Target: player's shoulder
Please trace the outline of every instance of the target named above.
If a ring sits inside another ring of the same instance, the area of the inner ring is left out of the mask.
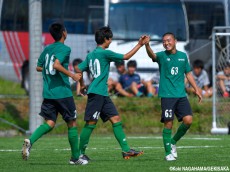
[[[187,58],[187,54],[184,52],[177,50],[177,54],[181,56],[182,57]]]

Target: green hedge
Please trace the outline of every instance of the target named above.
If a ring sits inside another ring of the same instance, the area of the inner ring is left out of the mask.
[[[160,99],[156,97],[152,98],[111,98],[115,104],[122,119],[123,125],[126,133],[133,134],[141,134],[143,133],[148,134],[161,133],[162,127],[164,126],[160,122],[161,112],[160,103]],[[9,121],[27,130],[29,125],[28,118],[29,110],[28,108],[29,102],[28,98],[21,99],[0,99],[0,117]],[[210,99],[204,101],[200,104],[198,103],[196,98],[190,98],[190,102],[193,110],[194,117],[193,124],[189,131],[190,133],[197,134],[206,134],[210,133],[211,126],[212,122],[212,103]],[[77,106],[78,116],[77,122],[79,127],[79,132],[84,125],[83,119],[86,102],[86,98],[75,97],[75,102]],[[106,134],[112,132],[112,128],[110,122],[102,123],[100,119],[94,132],[100,134]],[[67,132],[67,128],[61,117],[60,115],[57,122],[58,126],[52,132],[56,134],[63,134]],[[13,128],[8,125],[3,123],[0,120],[0,130],[8,130]],[[173,128],[175,132],[178,125],[177,119],[176,121],[175,119]]]

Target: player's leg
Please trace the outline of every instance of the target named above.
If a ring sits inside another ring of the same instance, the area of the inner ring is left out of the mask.
[[[30,152],[30,150],[33,144],[40,138],[44,135],[52,130],[55,125],[55,124],[57,117],[57,112],[55,107],[54,102],[53,100],[44,99],[41,107],[41,111],[40,115],[44,118],[46,122],[39,126],[32,134],[29,139],[25,139],[24,142],[22,150],[22,158],[25,160],[27,160],[29,156]]]
[[[76,123],[77,114],[76,109],[75,103],[73,97],[68,97],[66,98],[58,99],[56,103],[56,106],[58,110],[62,116],[63,120],[67,123],[68,131],[68,140],[70,145],[71,151],[71,158],[69,162],[71,164],[77,164],[84,165],[88,163],[87,161],[80,160],[79,157],[78,140],[78,131]]]
[[[96,126],[96,124],[100,115],[101,110],[103,103],[103,96],[95,94],[88,94],[88,98],[86,107],[84,121],[85,119],[86,123],[84,127],[81,132],[80,137],[80,142],[79,147],[80,153],[81,155],[85,155],[85,151],[88,145],[90,137],[93,131]]]
[[[121,146],[123,158],[128,159],[133,156],[138,156],[144,153],[141,151],[136,151],[130,148],[127,142],[126,136],[124,132],[122,127],[122,123],[117,111],[113,103],[109,97],[105,97],[104,104],[101,113],[101,118],[105,123],[108,119],[112,124],[114,135],[120,146]]]
[[[177,105],[176,110],[176,114],[178,118],[178,121],[182,121],[181,125],[178,127],[177,131],[171,140],[172,146],[172,155],[173,153],[174,157],[177,157],[176,144],[186,133],[190,127],[192,123],[192,119],[193,120],[191,107],[189,103],[187,98],[186,97],[184,98],[180,98]]]
[[[174,115],[174,108],[176,104],[177,99],[173,98],[161,98],[161,105],[162,111],[161,122],[164,123],[164,128],[162,132],[163,142],[164,147],[165,151],[165,159],[168,161],[172,161],[176,160],[171,153],[171,138],[172,130]]]
[[[85,151],[88,145],[90,137],[93,131],[96,126],[96,122],[94,121],[87,121],[84,127],[81,132],[80,137],[80,142],[79,147],[80,155],[86,157],[86,159],[90,160],[89,159],[85,154]]]

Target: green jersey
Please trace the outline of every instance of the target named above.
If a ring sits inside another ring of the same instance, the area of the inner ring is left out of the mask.
[[[43,68],[42,72],[43,78],[43,97],[47,99],[58,99],[62,98],[71,97],[72,96],[72,92],[70,87],[69,78],[68,76],[54,69],[53,66],[55,60],[58,59],[63,67],[68,70],[69,60],[71,49],[67,46],[60,42],[55,42],[44,49],[38,60],[37,65],[38,67],[42,67]]]
[[[156,62],[159,64],[160,76],[159,97],[168,98],[177,98],[184,97],[186,96],[185,89],[184,78],[185,80],[185,74],[191,71],[191,69],[186,54],[178,50],[175,54],[171,54],[166,51],[163,51],[161,52],[156,53]]]
[[[79,68],[82,72],[87,70],[89,69],[91,74],[93,78],[93,80],[89,86],[87,94],[92,93],[104,96],[108,96],[108,87],[107,83],[110,67],[110,62],[120,61],[123,60],[123,54],[120,54],[113,52],[109,50],[105,50],[101,47],[97,47],[97,48],[92,51],[92,52],[88,54],[86,58],[82,63],[78,65]]]

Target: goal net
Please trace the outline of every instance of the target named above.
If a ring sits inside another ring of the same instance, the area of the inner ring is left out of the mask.
[[[230,27],[215,27],[213,28],[212,39],[212,61],[213,67],[212,71],[213,91],[213,117],[211,133],[214,134],[225,134],[229,133],[230,111],[230,60]]]

